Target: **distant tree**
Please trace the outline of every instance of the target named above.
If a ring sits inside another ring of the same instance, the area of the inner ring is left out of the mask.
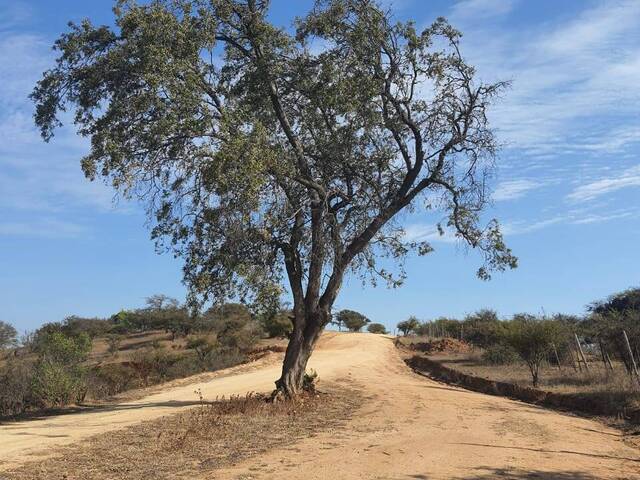
[[[386,328],[383,324],[379,323],[372,323],[367,326],[367,330],[369,333],[380,334],[386,334],[387,332]]]
[[[58,112],[70,110],[81,135],[91,137],[91,150],[81,162],[86,176],[92,179],[101,176],[126,195],[135,195],[145,202],[155,223],[152,238],[166,242],[185,261],[184,276],[194,302],[252,296],[281,284],[286,275],[293,300],[294,328],[276,388],[288,396],[301,391],[307,363],[321,332],[330,321],[332,308],[347,274],[355,270],[398,286],[401,280],[376,264],[381,253],[400,260],[411,250],[424,255],[434,250],[426,241],[407,241],[401,224],[402,212],[415,206],[438,211],[458,239],[483,253],[484,261],[477,274],[487,280],[490,271],[516,267],[516,261],[505,244],[495,219],[483,226],[481,214],[491,200],[488,187],[498,145],[486,115],[491,103],[504,91],[505,83],[483,84],[459,51],[460,33],[441,18],[419,33],[412,22],[398,23],[383,6],[372,0],[323,0],[298,22],[295,34],[270,22],[269,2],[254,0],[178,1],[162,0],[150,2],[117,2],[113,26],[95,26],[86,19],[56,40],[57,62],[38,83],[31,96],[36,105],[35,121],[47,141],[59,125]],[[323,44],[321,52],[308,46]]]
[[[177,308],[179,305],[179,301],[176,299],[163,294],[155,294],[145,298],[145,302],[148,308],[154,310],[159,310],[170,307]]]
[[[66,334],[74,336],[83,333],[85,333],[93,338],[97,336],[102,335],[109,331],[112,326],[112,322],[108,319],[96,318],[87,318],[74,315],[65,318],[62,323],[61,330]]]
[[[605,300],[596,301],[590,304],[587,308],[591,313],[600,314],[606,314],[610,312],[624,313],[630,311],[640,311],[640,288],[631,288],[624,291],[611,295]]]
[[[15,328],[11,324],[1,321],[0,322],[0,349],[8,348],[17,345],[17,332]]]
[[[250,311],[245,305],[236,303],[228,303],[214,306],[205,312],[202,321],[206,329],[216,333],[219,344],[224,347],[245,351],[250,349],[261,337],[263,333],[261,326],[252,316]]]
[[[567,333],[559,322],[546,318],[537,318],[531,315],[525,314],[519,314],[514,316],[513,320],[509,322],[506,338],[508,345],[516,351],[529,368],[532,378],[532,383],[534,387],[538,387],[540,367],[545,360],[549,357],[553,349],[553,345],[562,343],[566,337]]]
[[[419,320],[414,316],[410,316],[407,320],[399,322],[397,325],[398,330],[402,332],[404,336],[414,332],[420,325]]]
[[[336,314],[337,320],[343,325],[351,332],[357,332],[361,330],[366,324],[370,322],[368,318],[362,314],[356,311],[345,309],[340,311]]]
[[[462,324],[464,331],[464,339],[476,346],[483,348],[499,344],[503,340],[506,326],[499,319],[496,311],[489,309],[482,309],[466,316]]]

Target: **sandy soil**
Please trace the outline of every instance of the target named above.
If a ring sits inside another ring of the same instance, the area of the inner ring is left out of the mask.
[[[369,334],[346,334],[326,333],[312,359],[310,367],[317,370],[325,388],[341,383],[360,389],[367,399],[365,405],[343,430],[324,432],[285,448],[275,449],[216,473],[215,478],[252,479],[256,478],[317,479],[474,479],[507,478],[590,479],[640,479],[640,452],[624,443],[620,432],[593,421],[561,414],[511,400],[474,393],[440,384],[411,373],[403,363],[389,339]],[[280,366],[275,362],[240,369],[204,382],[174,387],[138,400],[80,413],[0,425],[0,470],[45,456],[52,447],[75,442],[87,437],[186,409],[198,402],[197,389],[206,398],[252,391],[270,391]]]

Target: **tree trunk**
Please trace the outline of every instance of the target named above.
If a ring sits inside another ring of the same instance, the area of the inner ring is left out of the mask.
[[[325,320],[330,317],[321,313],[315,313],[308,315],[301,314],[304,318],[296,318],[294,321],[294,329],[288,344],[284,359],[281,377],[276,382],[276,394],[281,394],[287,397],[294,397],[303,391],[306,368],[309,359],[321,332],[325,325]]]

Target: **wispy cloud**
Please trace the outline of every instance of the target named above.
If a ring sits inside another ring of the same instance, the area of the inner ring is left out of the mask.
[[[541,187],[542,185],[540,182],[526,179],[516,180],[505,181],[497,185],[492,197],[496,201],[514,200],[525,196],[527,192]]]
[[[462,3],[457,3],[452,10],[452,20],[464,30],[463,50],[470,61],[478,67],[479,75],[486,80],[513,80],[513,87],[494,110],[493,121],[509,145],[521,152],[526,150],[533,154],[560,154],[589,149],[593,145],[604,145],[623,119],[633,123],[627,126],[632,130],[638,127],[637,106],[640,98],[640,30],[636,27],[640,21],[640,2],[633,0],[598,2],[595,7],[585,9],[569,21],[553,21],[516,29],[496,28],[495,24],[488,21],[482,22],[460,14]],[[618,138],[616,149],[624,148],[625,141],[638,142],[637,134]]]
[[[63,127],[50,144],[44,144],[33,122],[33,106],[28,96],[43,71],[51,66],[53,59],[51,48],[52,40],[37,34],[22,31],[17,27],[29,17],[30,9],[18,3],[4,3],[0,1],[0,52],[0,159],[0,208],[3,213],[3,222],[0,231],[3,235],[31,235],[42,236],[45,231],[59,232],[52,235],[68,236],[81,234],[85,231],[76,224],[76,213],[80,210],[91,212],[114,211],[113,194],[109,188],[98,182],[90,183],[84,177],[80,168],[80,158],[88,151],[88,142],[75,134],[72,127]],[[116,209],[120,212],[130,211],[130,205]],[[39,218],[42,214],[50,215],[46,221]],[[18,219],[20,222],[8,222],[7,219]]]
[[[573,225],[578,226],[612,221],[622,219],[638,218],[640,215],[640,209],[628,209],[626,210],[619,210],[607,213],[595,214],[585,210],[572,210],[565,214],[558,215],[531,221],[515,221],[505,223],[502,229],[503,233],[507,236],[520,235],[538,231],[550,227],[558,225]]]
[[[29,237],[52,238],[61,238],[65,239],[74,238],[81,236],[87,232],[86,228],[82,225],[71,222],[63,221],[53,218],[46,218],[42,219],[35,219],[30,221],[14,222],[4,222],[0,223],[0,237],[5,236]]]
[[[511,11],[517,0],[460,0],[454,3],[451,14],[451,17],[458,21],[469,19],[479,19],[503,15]]]
[[[608,178],[604,178],[579,186],[572,191],[566,198],[572,202],[580,202],[592,200],[603,195],[611,193],[625,188],[634,187],[640,187],[640,165],[628,169],[617,175],[612,176]]]

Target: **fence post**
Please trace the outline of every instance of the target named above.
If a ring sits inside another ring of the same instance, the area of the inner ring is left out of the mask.
[[[557,350],[555,344],[555,343],[550,344],[552,345],[553,350],[557,364],[559,370],[562,371],[562,368]]]
[[[640,383],[640,374],[638,371],[638,369],[630,344],[627,334],[625,330],[622,331],[622,332],[625,343],[631,363],[634,372],[639,383]]]
[[[579,355],[583,362],[586,370],[588,373],[589,369],[588,364],[585,356],[582,349],[577,333],[574,333],[574,335]]]
[[[599,345],[601,352],[602,360],[606,371],[608,369],[613,370],[613,367],[606,349],[604,342],[600,338],[599,340]]]

